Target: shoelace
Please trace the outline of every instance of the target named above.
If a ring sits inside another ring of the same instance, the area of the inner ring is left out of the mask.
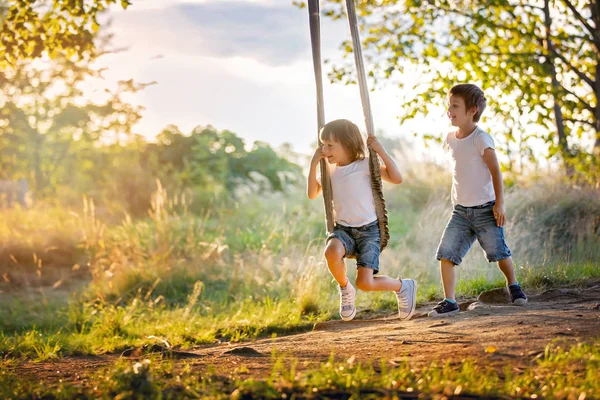
[[[439,302],[437,306],[435,307],[434,308],[434,309],[438,309],[441,310],[446,307],[446,306],[449,302],[445,300],[444,300],[440,302]]]
[[[340,291],[342,299],[342,306],[352,306],[352,302],[351,293],[349,290],[342,290],[340,287]]]
[[[404,288],[404,284],[403,282],[403,286],[398,294],[398,304],[399,308],[405,308],[409,306],[408,297],[409,296],[402,296],[402,291]]]
[[[511,297],[516,298],[526,298],[525,294],[524,293],[520,287],[515,287],[517,288],[509,288]]]

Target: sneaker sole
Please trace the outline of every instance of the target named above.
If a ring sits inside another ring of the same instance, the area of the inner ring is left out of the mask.
[[[460,310],[461,309],[457,309],[452,311],[444,313],[437,313],[436,311],[432,311],[427,314],[430,317],[434,318],[441,317],[458,314]]]
[[[523,305],[527,304],[527,299],[519,298],[514,300],[513,305],[519,306],[523,306]]]
[[[356,315],[357,309],[356,311],[356,307],[353,312],[350,316],[346,317],[345,317],[340,314],[341,319],[344,321],[350,321],[354,319]]]
[[[416,300],[417,286],[417,282],[413,280],[413,287],[412,294],[413,302],[411,310],[407,316],[403,318],[404,317],[400,317],[400,320],[405,321],[405,320],[409,320],[414,314],[416,310]]]

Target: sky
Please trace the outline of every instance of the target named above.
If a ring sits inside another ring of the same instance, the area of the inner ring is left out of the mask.
[[[246,140],[248,145],[259,139],[276,147],[289,142],[297,152],[310,153],[317,137],[316,100],[307,11],[293,6],[291,0],[137,0],[126,10],[113,7],[108,16],[112,21],[108,29],[114,34],[113,47],[128,50],[106,56],[100,61],[110,68],[105,74],[105,85],[132,78],[140,82],[158,82],[130,98],[132,103],[144,106],[143,119],[134,127],[134,131],[151,139],[168,124],[176,124],[183,133],[190,133],[193,127],[211,125],[220,130],[231,130]],[[371,103],[376,131],[395,137],[401,136],[414,140],[414,132],[448,131],[449,125],[442,110],[425,121],[412,121],[400,127],[398,119],[402,106],[398,87],[388,87],[371,92]],[[358,85],[331,84],[325,80],[325,120],[344,118],[352,120],[365,130]],[[350,38],[347,22],[321,18],[322,56],[334,61],[341,58],[340,42]],[[330,66],[324,66],[324,75]]]

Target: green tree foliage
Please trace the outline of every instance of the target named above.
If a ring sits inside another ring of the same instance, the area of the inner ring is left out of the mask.
[[[212,127],[197,127],[188,135],[183,134],[174,126],[168,126],[158,135],[156,143],[149,143],[141,136],[132,134],[132,127],[141,117],[141,109],[124,101],[123,95],[143,89],[148,84],[138,84],[130,80],[121,82],[116,90],[107,92],[104,100],[100,102],[87,101],[79,86],[87,79],[97,77],[101,72],[91,68],[87,60],[74,62],[63,57],[44,63],[40,66],[21,61],[13,68],[0,73],[0,179],[27,179],[36,199],[55,199],[63,203],[80,203],[82,194],[92,197],[99,206],[136,215],[145,215],[150,205],[151,195],[156,189],[157,178],[172,193],[190,193],[199,200],[233,196],[237,188],[250,186],[255,191],[269,190],[282,191],[288,184],[299,181],[301,174],[300,167],[280,156],[267,144],[256,142],[251,149],[247,149],[243,140],[231,131],[218,131]]]
[[[89,189],[92,184],[91,176],[97,167],[90,158],[100,140],[113,141],[121,136],[130,134],[132,125],[139,120],[141,110],[123,100],[123,94],[142,90],[146,85],[127,81],[121,82],[116,90],[107,92],[104,100],[99,102],[85,101],[81,88],[82,83],[87,79],[100,76],[100,71],[93,69],[88,60],[72,61],[62,57],[37,67],[30,62],[20,61],[12,68],[0,72],[0,93],[2,105],[0,109],[0,176],[5,179],[27,178],[37,196],[53,196],[62,185],[83,187],[85,180]]]
[[[150,169],[154,165],[158,166],[157,175],[169,187],[176,189],[188,187],[200,187],[217,193],[221,192],[230,193],[240,186],[252,183],[258,191],[265,190],[283,191],[287,185],[297,182],[301,175],[301,170],[299,166],[278,155],[267,143],[255,142],[251,149],[247,150],[244,140],[231,131],[225,130],[220,132],[211,126],[194,128],[189,135],[182,134],[176,126],[168,126],[157,137],[157,142],[148,144],[144,157]]]
[[[4,67],[8,64],[14,64],[19,60],[40,58],[45,54],[53,58],[64,56],[71,59],[95,52],[95,36],[99,29],[98,17],[105,10],[113,4],[119,4],[125,9],[132,3],[127,0],[0,0],[0,66]]]
[[[144,137],[132,134],[132,127],[141,117],[141,108],[125,102],[123,95],[144,89],[149,84],[138,84],[131,80],[120,82],[116,89],[105,93],[102,100],[90,101],[81,88],[84,82],[101,76],[101,72],[91,67],[91,57],[74,61],[60,57],[54,60],[42,62],[19,61],[13,67],[0,72],[0,179],[27,179],[36,200],[54,200],[64,204],[80,204],[82,195],[92,197],[98,206],[113,211],[122,211],[134,215],[146,215],[149,208],[152,194],[157,188],[157,179],[173,194],[190,194],[191,201],[201,206],[214,199],[235,196],[237,189],[243,187],[252,191],[283,191],[287,185],[298,181],[301,176],[300,167],[277,154],[269,145],[257,141],[249,150],[242,139],[231,131],[218,131],[212,127],[197,127],[189,134],[183,134],[174,126],[168,126],[159,134],[155,143],[149,143]]]
[[[569,171],[577,167],[589,181],[597,181],[600,143],[600,2],[595,0],[361,0],[356,2],[361,25],[365,54],[372,69],[370,73],[375,82],[393,82],[415,94],[407,98],[402,120],[428,114],[430,104],[444,105],[446,91],[455,83],[468,81],[481,83],[487,93],[491,111],[504,122],[504,126],[494,126],[495,134],[503,130],[508,140],[521,143],[520,151],[531,153],[529,148],[531,140],[543,139],[547,145],[548,157],[560,156]],[[354,82],[354,68],[348,56],[347,62],[334,66],[330,76],[332,81]],[[344,0],[325,0],[324,14],[336,19],[344,16]],[[403,79],[403,74],[413,71],[415,63],[422,78]],[[348,55],[353,51],[350,43],[342,43],[342,50]],[[531,130],[525,127],[533,124],[541,129]]]

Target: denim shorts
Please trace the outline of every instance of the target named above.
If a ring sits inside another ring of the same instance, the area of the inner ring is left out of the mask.
[[[356,263],[357,267],[363,267],[373,269],[376,275],[379,271],[380,239],[378,220],[360,227],[349,227],[337,224],[332,233],[327,236],[326,243],[333,238],[340,240],[345,248],[345,253],[344,257],[349,258],[356,258]]]
[[[473,243],[477,239],[484,252],[486,257],[489,262],[495,262],[510,257],[511,253],[505,242],[504,231],[503,227],[498,227],[493,212],[493,207],[496,201],[492,201],[482,205],[473,207],[464,207],[460,205],[455,205],[451,218],[446,227],[437,250],[436,260],[444,259],[448,260],[457,265],[461,264],[463,258],[467,253]]]

